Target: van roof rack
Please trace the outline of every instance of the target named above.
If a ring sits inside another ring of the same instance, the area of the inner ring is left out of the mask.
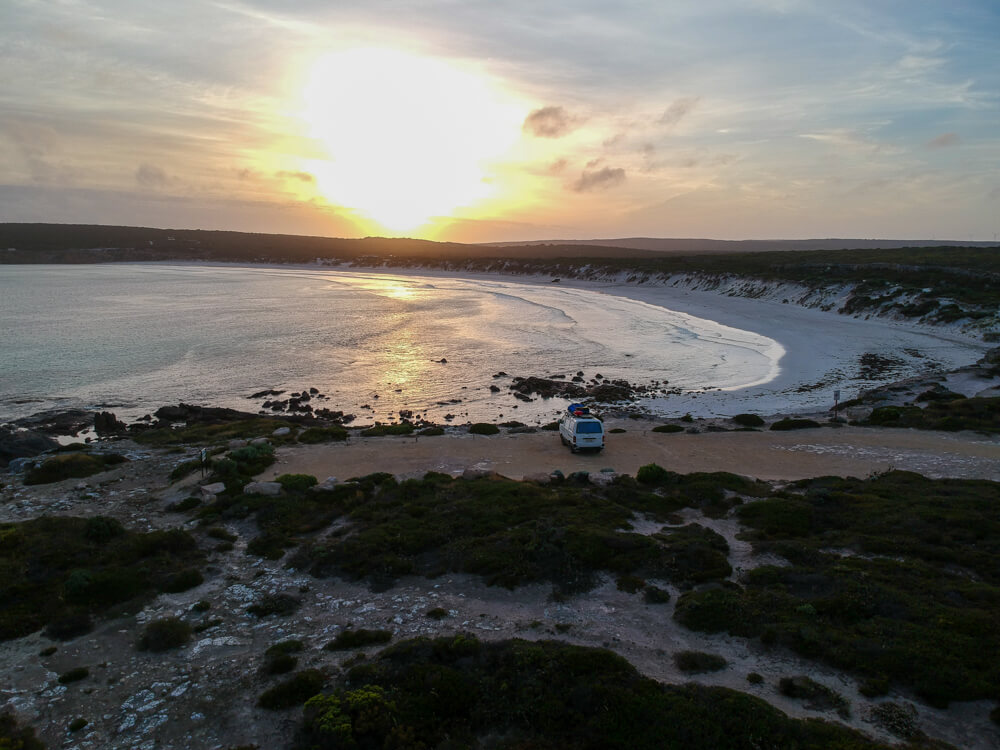
[[[578,403],[568,405],[567,409],[568,413],[573,416],[591,416],[590,409]]]

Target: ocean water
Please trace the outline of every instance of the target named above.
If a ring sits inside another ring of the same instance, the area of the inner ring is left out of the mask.
[[[358,423],[392,419],[403,408],[438,422],[451,413],[457,422],[514,419],[528,423],[553,420],[564,400],[517,401],[508,391],[509,379],[491,377],[500,370],[512,376],[601,375],[643,384],[663,380],[681,390],[732,389],[764,383],[776,375],[783,349],[769,338],[623,297],[548,284],[342,271],[195,265],[118,264],[71,266],[0,266],[0,422],[52,408],[102,408],[132,420],[163,405],[184,402],[256,410],[260,402],[246,399],[253,392],[271,388],[292,391],[315,387],[330,398],[322,405],[358,415]]]

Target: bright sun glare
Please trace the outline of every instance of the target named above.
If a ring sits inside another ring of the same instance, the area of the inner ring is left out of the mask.
[[[523,112],[483,75],[434,60],[387,49],[357,49],[329,54],[315,64],[305,88],[305,119],[312,135],[325,146],[329,159],[312,161],[304,165],[316,178],[319,192],[332,203],[350,207],[394,233],[412,230],[434,218],[490,197],[489,163],[507,150],[518,136]]]

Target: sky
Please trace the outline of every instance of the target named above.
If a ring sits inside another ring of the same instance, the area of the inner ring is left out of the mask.
[[[998,0],[546,0],[367,0],[359,2],[252,0],[2,0],[0,15],[0,220],[213,229],[352,237],[380,235],[472,242],[653,236],[752,239],[821,237],[994,240],[1000,230],[1000,7]]]

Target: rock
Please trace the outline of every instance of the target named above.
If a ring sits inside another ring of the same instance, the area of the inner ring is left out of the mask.
[[[243,494],[252,495],[275,496],[279,495],[282,490],[282,485],[277,482],[251,482],[243,487]]]
[[[311,490],[315,492],[326,491],[334,489],[338,482],[337,478],[332,476],[313,486]]]
[[[248,445],[248,441],[245,439],[233,439],[227,442],[227,446],[229,450],[234,450]]]
[[[34,457],[44,452],[58,448],[58,443],[48,436],[32,430],[16,430],[5,427],[0,427],[0,465],[6,465],[14,459]]]
[[[96,414],[94,418],[94,429],[98,435],[105,435],[121,433],[127,431],[127,425],[117,419],[116,414],[109,412],[103,411]]]
[[[37,464],[37,460],[32,457],[13,458],[8,464],[8,471],[13,474],[20,473]]]
[[[80,409],[71,409],[67,410],[52,410],[40,412],[14,421],[13,424],[31,431],[51,435],[76,435],[90,426],[91,418],[90,412]]]
[[[586,484],[590,482],[590,474],[586,471],[576,471],[569,474],[568,481],[581,484]]]
[[[190,405],[181,403],[176,406],[167,406],[161,407],[154,412],[154,416],[162,422],[213,423],[244,420],[257,418],[257,414],[219,407],[203,407],[195,405]]]
[[[225,484],[221,482],[216,482],[201,487],[200,492],[203,499],[207,500],[226,490]]]
[[[272,433],[272,437],[282,437],[290,434],[292,430],[288,427],[281,427],[276,429]]]
[[[445,358],[442,358],[438,361],[442,364],[445,364],[449,361]]]
[[[250,445],[262,445],[269,444],[268,438],[264,437],[259,437],[251,440],[249,442]]]
[[[489,388],[490,391],[495,393],[500,391],[501,390],[498,386],[494,385],[491,384]]]
[[[605,473],[600,473],[589,475],[589,480],[591,484],[602,487],[610,485],[617,479],[618,475],[615,473]]]

